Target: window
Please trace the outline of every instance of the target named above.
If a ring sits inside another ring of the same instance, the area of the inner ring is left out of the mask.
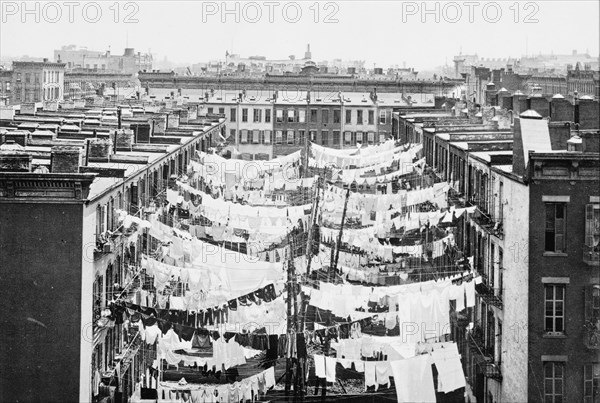
[[[270,123],[271,121],[271,110],[269,109],[265,109],[265,123]]]
[[[247,122],[248,120],[248,110],[247,108],[243,108],[242,111],[242,122]]]
[[[368,132],[367,137],[369,145],[370,143],[371,145],[374,141],[374,139],[375,135],[374,132]]]
[[[283,121],[283,110],[279,109],[277,110],[276,111],[276,122],[278,123],[282,123]]]
[[[590,247],[597,247],[599,242],[598,241],[600,234],[600,204],[586,204],[586,213],[585,244]]]
[[[499,190],[498,194],[499,204],[499,215],[498,219],[502,224],[503,218],[503,211],[504,207],[503,196],[504,191],[503,188],[503,183],[501,180],[499,183]]]
[[[241,138],[240,143],[244,144],[248,142],[248,130],[241,130]]]
[[[591,363],[584,365],[584,403],[596,403],[600,402],[600,363]]]
[[[234,140],[235,142],[236,136],[236,129],[230,129],[230,138]]]
[[[379,136],[379,142],[381,143],[385,142],[386,135],[385,133],[381,133]]]
[[[295,140],[294,135],[294,131],[292,130],[288,130],[287,133],[287,144],[289,145],[293,145]]]
[[[326,124],[329,123],[329,110],[325,109],[324,109],[321,111],[322,115],[322,123]]]
[[[334,132],[333,130],[333,145],[339,145],[341,144],[340,139],[340,131],[335,130]]]
[[[316,136],[317,138],[316,134],[317,134],[316,130],[311,130],[310,133],[310,140],[314,142],[315,140],[316,142]]]
[[[256,123],[260,123],[262,119],[262,110],[260,109],[255,109],[257,108],[253,109],[253,122]]]
[[[30,83],[30,73],[25,73],[25,82],[26,84]]]
[[[596,326],[600,326],[600,286],[596,285],[591,286],[585,286],[585,318],[586,324]]]
[[[346,110],[345,113],[345,123],[347,124],[351,124],[351,122],[352,110]]]
[[[271,142],[271,138],[272,134],[271,130],[265,130],[264,135],[264,144],[270,144]]]
[[[340,123],[341,119],[341,111],[339,110],[334,110],[333,113],[333,123]]]
[[[566,203],[546,203],[546,218],[545,241],[545,251],[550,252],[561,253],[565,252],[566,207]]]
[[[225,108],[219,108],[219,114],[224,115],[225,113]]]
[[[386,122],[386,112],[387,111],[383,110],[381,111],[380,112],[380,124],[385,124]]]
[[[363,123],[363,111],[361,110],[357,110],[357,124],[362,125]]]
[[[288,123],[292,123],[295,122],[295,111],[293,109],[289,109],[287,112],[287,119]]]
[[[358,143],[362,143],[363,139],[363,132],[359,132],[361,131],[357,132],[356,133],[356,142]]]
[[[351,144],[352,136],[352,132],[348,131],[345,131],[344,134],[344,143],[345,145],[349,145]]]
[[[283,132],[281,130],[277,130],[279,131],[276,131],[275,144],[282,144]]]
[[[548,361],[543,363],[544,369],[544,401],[547,403],[562,403],[563,400],[564,362],[552,362]]]
[[[212,107],[208,107],[207,109],[207,113],[210,114],[214,113],[213,112],[213,108]]]
[[[321,144],[323,145],[327,145],[328,143],[328,132],[327,130],[323,130],[322,132],[321,130]]]
[[[310,122],[312,123],[316,123],[317,121],[317,115],[318,113],[317,109],[311,109],[310,112]]]
[[[559,285],[545,284],[545,331],[555,333],[564,333],[564,312],[565,290],[565,285]]]
[[[300,145],[304,145],[305,143],[305,130],[299,130],[298,133],[299,133],[298,140],[298,144]]]
[[[232,122],[236,122],[236,114],[237,110],[235,108],[231,108],[230,111],[230,121]]]
[[[304,110],[299,110],[298,121],[301,123],[305,123],[306,115],[306,111]]]

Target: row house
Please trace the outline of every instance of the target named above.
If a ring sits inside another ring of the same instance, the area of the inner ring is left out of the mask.
[[[600,347],[600,317],[597,313],[600,299],[600,281],[597,268],[600,262],[599,238],[600,206],[600,134],[598,130],[575,130],[576,125],[549,121],[533,110],[528,110],[513,118],[511,141],[499,140],[496,133],[479,133],[484,137],[450,141],[448,146],[453,157],[446,159],[437,149],[427,150],[440,173],[454,171],[455,158],[459,158],[459,175],[465,202],[478,207],[477,213],[459,219],[457,242],[467,256],[472,256],[474,268],[483,279],[476,287],[476,304],[466,317],[467,329],[459,346],[466,375],[476,398],[482,401],[595,401],[600,370],[597,351]],[[444,132],[435,135],[434,144],[444,144]]]
[[[243,90],[238,92],[226,91],[213,91],[207,95],[203,111],[208,116],[216,115],[225,117],[228,124],[227,140],[247,159],[262,159],[280,155],[286,155],[305,147],[308,141],[334,148],[354,147],[358,144],[376,144],[392,137],[393,111],[401,109],[423,108],[425,104],[433,106],[433,98],[429,96],[394,94],[379,95],[374,91],[370,93],[314,92],[304,91],[277,91],[273,93]]]
[[[159,244],[136,224],[126,227],[119,221],[120,211],[143,220],[164,202],[171,178],[183,172],[196,151],[207,151],[214,139],[220,137],[225,119],[182,119],[183,113],[169,109],[159,113],[137,113],[120,128],[98,126],[94,132],[62,121],[51,137],[40,140],[33,132],[17,128],[24,120],[1,120],[2,134],[0,141],[0,242],[3,252],[0,256],[0,267],[12,269],[0,274],[9,300],[22,302],[2,308],[3,326],[3,342],[13,347],[0,350],[0,359],[11,367],[0,387],[0,395],[5,400],[104,401],[128,401],[136,384],[156,358],[156,351],[142,347],[137,325],[121,323],[110,311],[110,302],[125,295],[135,295],[149,284],[140,268],[141,254],[153,251]],[[53,125],[60,119],[73,119],[70,112],[59,118],[56,113],[47,112],[29,116]],[[150,125],[151,119],[172,123],[169,129],[165,123]],[[66,130],[68,126],[76,126],[78,130]],[[30,365],[44,361],[48,365]],[[25,145],[14,142],[19,137]]]
[[[60,62],[56,63],[44,59],[42,62],[31,62],[15,61],[12,65],[12,70],[4,70],[0,76],[0,97],[4,99],[4,104],[9,104],[16,105],[24,103],[29,103],[49,101],[59,101],[63,99],[64,93],[64,86],[65,64]]]

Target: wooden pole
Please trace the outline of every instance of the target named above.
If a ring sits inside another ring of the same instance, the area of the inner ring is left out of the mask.
[[[332,269],[334,273],[337,268],[341,243],[345,219],[346,217],[347,207],[350,193],[350,189],[348,188],[347,190],[346,197],[343,210],[342,215],[340,230],[338,235],[336,247],[335,260],[332,266]]]
[[[293,275],[292,270],[293,270],[291,260],[292,262],[291,256],[287,256],[287,302],[287,336],[291,337],[293,325],[292,308],[292,294],[294,293],[292,282]],[[285,393],[286,396],[289,396],[290,389],[292,377],[292,363],[291,358],[286,354],[286,370]],[[287,239],[288,241],[288,245],[290,245],[290,236],[288,231]]]

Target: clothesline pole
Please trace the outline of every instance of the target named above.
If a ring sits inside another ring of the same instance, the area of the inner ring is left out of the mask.
[[[335,260],[332,265],[331,269],[332,269],[334,273],[337,268],[338,261],[339,257],[339,253],[341,245],[342,237],[346,215],[348,202],[350,193],[350,189],[348,187],[347,191],[343,210],[342,215],[340,230],[338,236],[337,243],[336,247]]]
[[[308,235],[306,251],[307,266],[307,270],[306,272],[307,276],[310,275],[310,271],[312,258],[312,246],[314,235],[314,227],[316,223],[317,219],[319,205],[320,187],[323,182],[320,177],[317,177],[317,183],[313,183],[313,194],[317,193],[314,198],[314,202],[312,212],[311,220],[311,224],[308,231]]]
[[[292,253],[290,250],[290,254],[287,258],[287,332],[288,337],[291,337],[295,323],[293,322],[292,311],[292,295],[294,294],[293,283],[293,276]],[[292,374],[292,360],[289,350],[286,354],[286,372],[285,391],[285,395],[289,397]],[[291,245],[290,233],[288,231],[287,238],[288,245]]]

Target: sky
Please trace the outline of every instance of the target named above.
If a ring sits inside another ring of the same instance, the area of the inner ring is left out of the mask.
[[[126,46],[145,52],[150,51],[161,60],[166,56],[171,62],[188,64],[224,58],[226,51],[244,56],[262,55],[268,58],[287,59],[290,54],[302,58],[307,44],[311,45],[313,60],[365,60],[367,67],[377,66],[386,67],[395,64],[424,69],[452,63],[453,55],[477,53],[481,57],[519,57],[526,54],[569,54],[575,49],[599,56],[599,4],[598,0],[582,1],[553,0],[521,2],[513,1],[371,1],[257,1],[253,2],[221,1],[81,1],[29,2],[0,0],[0,58],[24,55],[53,58],[53,50],[69,43],[95,50],[110,50],[114,54],[121,53]]]

